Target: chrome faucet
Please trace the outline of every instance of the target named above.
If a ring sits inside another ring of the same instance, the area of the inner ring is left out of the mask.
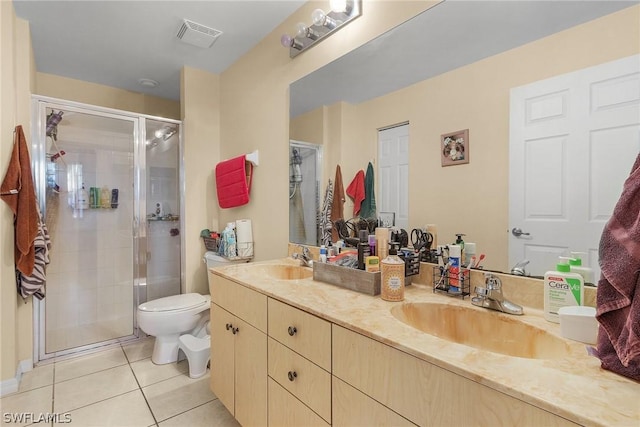
[[[292,254],[292,258],[300,260],[300,264],[301,266],[312,267],[313,260],[310,251],[308,247],[302,245],[298,245],[298,247],[302,249],[301,253],[296,252]]]
[[[471,304],[478,306],[503,312],[508,314],[519,315],[523,315],[523,308],[520,306],[504,298],[502,291],[502,285],[500,279],[491,273],[485,273],[485,287],[475,287],[474,291],[477,295],[471,299]]]
[[[516,264],[511,270],[511,274],[521,276],[527,276],[527,274],[525,270],[525,266],[531,261],[524,259]]]

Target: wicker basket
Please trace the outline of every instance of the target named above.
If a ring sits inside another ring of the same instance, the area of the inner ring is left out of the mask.
[[[213,238],[209,237],[204,237],[203,235],[202,239],[203,238],[205,246],[208,251],[217,251],[218,249],[218,239]]]

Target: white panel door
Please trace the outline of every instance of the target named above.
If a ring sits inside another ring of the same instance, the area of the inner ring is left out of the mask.
[[[395,226],[408,230],[408,183],[409,143],[409,124],[394,127],[378,131],[378,173],[380,185],[379,198],[377,205],[378,212],[395,212]]]
[[[570,251],[585,252],[583,263],[594,269],[596,282],[599,277],[598,248],[602,231],[621,193],[622,186],[640,149],[640,56],[630,57],[512,89],[511,93],[510,144],[509,230],[510,236],[509,250],[510,266],[524,259],[530,260],[528,271],[533,275],[541,275],[555,266],[559,255],[568,255]],[[517,236],[512,232],[519,228],[524,234]]]

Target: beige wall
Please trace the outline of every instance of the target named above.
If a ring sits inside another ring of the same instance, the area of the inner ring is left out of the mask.
[[[289,96],[288,88],[290,83],[352,50],[438,2],[412,1],[364,1],[363,7],[363,15],[327,39],[293,59],[289,58],[288,51],[279,44],[280,36],[286,32],[291,33],[299,21],[309,22],[311,13],[316,7],[328,8],[328,2],[308,2],[288,18],[253,49],[234,64],[221,75],[220,85],[221,93],[221,159],[229,158],[260,149],[260,166],[255,169],[250,203],[246,206],[220,211],[220,224],[239,218],[252,218],[256,260],[286,256],[288,237],[288,156],[289,124],[288,112]]]
[[[217,198],[213,171],[220,158],[220,128],[219,97],[220,89],[219,76],[185,66],[181,76],[181,103],[184,141],[185,189],[184,199],[185,207],[185,264],[184,268],[186,280],[185,287],[187,292],[196,292],[208,294],[208,286],[206,266],[202,261],[204,246],[199,236],[202,229],[219,230]]]
[[[377,129],[409,120],[410,126],[409,216],[411,227],[419,227],[429,223],[437,223],[441,242],[454,242],[456,232],[466,232],[465,240],[478,243],[478,252],[488,253],[484,267],[508,271],[508,158],[510,89],[557,75],[640,53],[640,6],[636,6],[590,22],[419,83],[385,96],[351,107],[350,114],[339,118],[344,133],[330,138],[325,143],[342,145],[340,160],[345,186],[349,183],[357,170],[365,168],[370,156],[376,157]],[[440,163],[440,134],[470,128],[470,164],[443,168]],[[318,127],[318,123],[309,123],[308,117],[316,117],[326,130],[328,117],[327,111],[336,108],[346,110],[343,104],[308,112],[306,120],[292,120],[292,127],[299,135],[307,135]],[[308,136],[317,140],[325,136]]]
[[[161,98],[84,81],[38,72],[36,84],[35,94],[109,108],[173,119],[180,119],[180,106],[178,102]]]
[[[22,125],[26,136],[29,140],[30,93],[34,83],[35,70],[28,23],[16,17],[11,2],[1,1],[0,6],[0,79],[0,161],[0,168],[4,177],[13,147],[13,131],[16,125]],[[0,381],[4,382],[16,376],[18,366],[21,361],[29,361],[32,357],[32,304],[30,300],[26,303],[17,295],[14,268],[14,243],[13,213],[4,202],[0,202],[0,262],[2,266],[0,272]]]

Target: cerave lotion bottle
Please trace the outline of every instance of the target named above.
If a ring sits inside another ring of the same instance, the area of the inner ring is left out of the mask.
[[[570,267],[568,264],[558,263],[555,271],[549,271],[544,274],[544,316],[547,321],[556,323],[560,323],[559,313],[558,312],[561,307],[570,306],[581,306],[584,302],[584,282],[583,277],[579,274],[570,272]]]

